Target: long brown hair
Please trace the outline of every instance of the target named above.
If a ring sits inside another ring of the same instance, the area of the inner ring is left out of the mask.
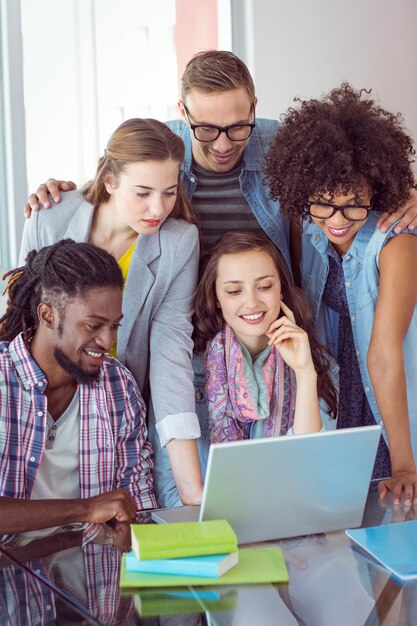
[[[110,198],[105,186],[105,176],[111,173],[117,181],[127,164],[148,161],[163,161],[171,159],[181,164],[184,158],[185,151],[184,144],[181,138],[171,131],[169,127],[157,120],[153,119],[132,118],[122,123],[112,134],[109,139],[103,155],[98,161],[95,177],[87,183],[83,190],[83,197],[95,207],[99,206]],[[180,218],[195,224],[196,219],[181,186],[179,186],[174,207],[170,216],[174,218]]]
[[[302,290],[292,285],[288,276],[285,260],[272,241],[263,234],[247,231],[225,233],[213,247],[207,258],[203,273],[194,296],[194,343],[197,351],[204,351],[208,342],[224,327],[224,320],[221,310],[217,305],[217,298],[215,285],[219,260],[223,255],[258,250],[265,252],[271,257],[277,270],[281,283],[282,299],[293,312],[296,324],[305,330],[309,339],[313,362],[317,375],[318,395],[325,400],[333,417],[337,416],[337,394],[329,373],[330,361],[330,356],[326,349],[317,341],[313,328],[313,316],[306,296]]]

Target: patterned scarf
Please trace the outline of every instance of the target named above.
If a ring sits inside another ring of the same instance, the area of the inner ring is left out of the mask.
[[[206,394],[208,406],[210,439],[212,443],[245,439],[249,438],[250,424],[255,420],[263,420],[262,437],[274,437],[286,434],[293,423],[296,393],[296,384],[294,372],[288,367],[274,346],[266,353],[263,368],[263,381],[268,402],[266,407],[262,407],[249,391],[258,388],[252,369],[245,362],[241,345],[229,325],[225,325],[223,329],[208,343],[206,353]]]

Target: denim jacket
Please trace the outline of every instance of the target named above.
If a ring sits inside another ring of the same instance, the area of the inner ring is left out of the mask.
[[[279,202],[269,199],[269,187],[263,183],[264,175],[264,162],[265,156],[279,126],[277,120],[261,119],[257,118],[255,127],[244,150],[243,165],[239,179],[241,189],[244,196],[261,227],[285,257],[289,269],[291,269],[289,247],[289,221],[281,217]],[[197,184],[197,178],[192,169],[192,145],[189,126],[180,120],[174,120],[167,123],[171,130],[183,139],[185,146],[185,157],[181,169],[181,182],[189,199],[191,199]]]
[[[385,235],[375,228],[379,213],[371,212],[367,221],[357,234],[351,246],[342,259],[346,290],[354,341],[363,384],[375,421],[383,426],[368,371],[366,361],[372,330],[379,288],[379,256],[393,227]],[[319,340],[328,346],[337,354],[338,314],[325,305],[322,298],[329,270],[328,250],[328,240],[324,233],[313,222],[304,229],[301,270],[303,288],[307,293],[312,307]],[[403,349],[412,444],[414,456],[417,460],[417,304],[412,319],[403,343]],[[383,434],[386,440],[386,434],[383,428]]]

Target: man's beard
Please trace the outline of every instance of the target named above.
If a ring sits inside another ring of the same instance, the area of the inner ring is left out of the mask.
[[[82,368],[80,364],[70,359],[60,347],[55,346],[54,351],[54,356],[57,362],[63,370],[75,379],[77,383],[84,384],[95,383],[99,381],[100,375],[100,368],[98,368],[97,372],[89,373]]]

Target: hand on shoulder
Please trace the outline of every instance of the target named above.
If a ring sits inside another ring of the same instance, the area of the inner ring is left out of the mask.
[[[66,181],[50,178],[44,183],[39,185],[35,193],[30,194],[27,202],[24,206],[24,213],[26,218],[30,218],[32,211],[39,211],[42,206],[47,209],[51,207],[51,204],[49,196],[50,195],[56,204],[60,202],[61,198],[60,191],[69,191],[77,188],[76,184],[72,181]]]
[[[397,221],[400,220],[398,224],[395,227],[395,233],[399,234],[407,227],[411,230],[417,228],[417,188],[412,188],[410,191],[410,196],[406,203],[393,213],[383,213],[377,223],[377,227],[383,233],[387,232],[392,225]]]

